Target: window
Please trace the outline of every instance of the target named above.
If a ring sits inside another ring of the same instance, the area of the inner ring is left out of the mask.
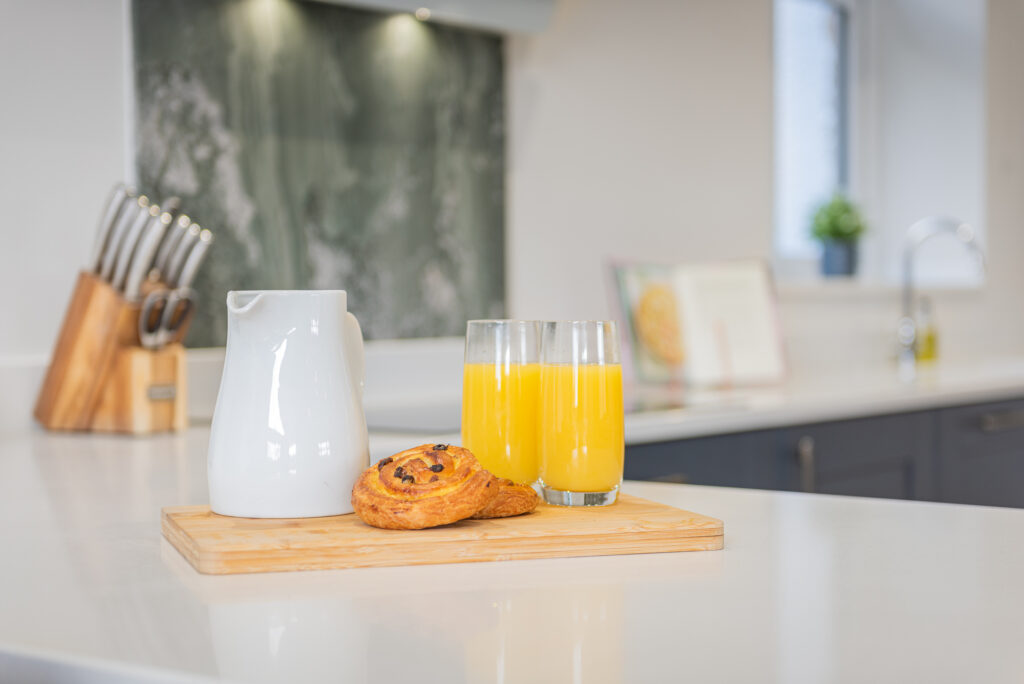
[[[817,278],[819,247],[809,234],[814,210],[837,190],[849,193],[864,215],[869,229],[859,243],[858,281],[875,285],[900,284],[907,229],[919,219],[934,216],[952,217],[971,224],[983,244],[986,231],[986,83],[987,0],[774,0],[775,207],[774,242],[776,273],[784,281],[806,282]],[[915,258],[915,277],[921,286],[977,287],[985,280],[970,254],[953,240],[937,239],[919,249]]]
[[[776,0],[774,34],[775,99],[775,253],[779,261],[815,259],[819,248],[809,234],[814,211],[836,191],[845,188],[848,182],[848,59],[847,52],[849,25],[846,9],[828,0]]]

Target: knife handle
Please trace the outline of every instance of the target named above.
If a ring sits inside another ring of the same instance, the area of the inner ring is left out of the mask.
[[[141,213],[136,221],[131,227],[122,244],[117,260],[113,276],[110,282],[119,291],[124,292],[128,272],[134,257],[137,252],[146,230],[154,219],[158,219],[161,213],[160,207],[154,204],[149,206],[145,212]]]
[[[105,207],[101,215],[87,267],[91,272],[98,272],[101,266],[104,253],[112,231],[116,224],[119,217],[123,210],[130,206],[132,200],[135,196],[135,191],[120,183],[115,185],[108,197]]]
[[[101,266],[98,273],[102,279],[108,282],[112,279],[118,255],[126,235],[140,215],[148,212],[149,200],[145,195],[141,195],[122,212],[119,218],[104,252]]]
[[[176,196],[171,196],[163,199],[160,203],[160,205],[165,212],[171,214],[172,220],[178,216],[181,210],[182,201],[180,197]]]
[[[169,261],[166,272],[163,273],[163,279],[166,284],[172,287],[177,286],[184,265],[194,243],[198,240],[202,230],[199,224],[193,223],[189,226],[185,235],[183,235]]]
[[[154,256],[167,228],[172,221],[171,214],[164,212],[150,220],[131,260],[131,264],[125,277],[123,290],[126,300],[135,301],[140,297],[142,285],[148,274],[153,261]]]
[[[181,288],[190,288],[197,272],[205,257],[209,248],[213,241],[213,236],[210,230],[203,229],[191,249],[183,266],[175,282],[176,287]]]
[[[192,222],[188,215],[180,214],[175,220],[173,225],[167,231],[164,239],[161,243],[155,259],[154,266],[160,275],[160,279],[166,282],[170,261],[183,237],[187,234],[188,229]]]

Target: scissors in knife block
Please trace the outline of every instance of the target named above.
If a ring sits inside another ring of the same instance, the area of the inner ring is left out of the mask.
[[[189,319],[194,308],[194,294],[190,287],[181,287],[172,289],[161,288],[153,291],[144,299],[139,319],[139,334],[142,345],[149,349],[159,349],[176,340]]]
[[[182,242],[175,250],[167,278],[168,287],[161,287],[149,293],[144,300],[139,320],[140,341],[146,348],[157,349],[181,337],[180,332],[187,323],[194,307],[194,293],[190,286],[214,239],[211,232],[194,224],[188,225],[188,234],[182,237]]]

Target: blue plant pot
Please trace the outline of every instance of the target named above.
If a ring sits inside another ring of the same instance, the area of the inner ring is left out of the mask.
[[[830,277],[854,275],[857,265],[857,242],[826,240],[823,244],[823,251],[821,265],[823,275]]]

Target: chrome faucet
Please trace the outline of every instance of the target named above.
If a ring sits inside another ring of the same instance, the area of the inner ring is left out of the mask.
[[[974,254],[981,268],[985,267],[984,255],[976,238],[976,234],[972,226],[956,219],[939,217],[928,217],[915,222],[908,230],[903,252],[902,315],[897,326],[897,339],[900,346],[898,360],[899,376],[906,381],[912,381],[916,376],[917,327],[914,318],[914,298],[913,267],[914,257],[918,248],[924,243],[936,235],[949,234],[956,238]]]

